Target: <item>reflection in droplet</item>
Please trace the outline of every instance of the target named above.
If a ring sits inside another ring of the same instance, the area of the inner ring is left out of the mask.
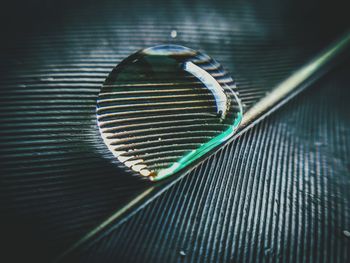
[[[104,141],[112,153],[127,167],[138,174],[152,180],[159,180],[180,172],[185,168],[192,165],[207,153],[214,149],[231,137],[239,124],[242,116],[242,106],[235,92],[235,86],[232,79],[215,60],[204,54],[182,46],[174,45],[161,45],[142,50],[130,56],[120,63],[111,73],[106,80],[100,92],[97,104],[97,116],[99,128]]]
[[[223,119],[226,115],[229,106],[228,103],[228,98],[224,91],[224,90],[220,84],[215,80],[213,76],[212,76],[205,70],[189,61],[183,63],[183,66],[184,70],[192,74],[196,77],[211,91],[214,96],[217,109],[218,116]]]

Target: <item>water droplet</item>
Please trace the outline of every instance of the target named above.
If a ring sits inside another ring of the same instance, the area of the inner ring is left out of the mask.
[[[170,34],[171,38],[176,38],[177,36],[177,31],[176,30],[172,30]]]
[[[218,62],[207,55],[185,47],[176,45],[162,45],[145,49],[131,55],[114,68],[107,78],[101,89],[97,103],[97,117],[101,135],[105,143],[117,159],[139,175],[154,180],[159,180],[183,172],[186,167],[193,165],[200,160],[209,152],[217,148],[233,135],[242,117],[242,107],[236,92],[236,87],[233,80]]]

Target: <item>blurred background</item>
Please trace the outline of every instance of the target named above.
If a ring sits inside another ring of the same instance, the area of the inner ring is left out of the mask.
[[[96,97],[105,78],[120,61],[137,50],[154,45],[167,43],[180,44],[206,53],[221,63],[237,82],[242,99],[247,110],[273,88],[350,29],[348,1],[287,0],[247,1],[134,1],[94,1],[2,0],[0,10],[1,27],[0,58],[0,217],[1,262],[52,262],[61,254],[141,192],[151,187],[149,183],[131,177],[120,168],[100,139],[95,118]],[[111,225],[96,237],[63,258],[62,262],[324,262],[348,262],[350,254],[350,158],[349,57],[345,55],[335,68],[289,104],[205,161],[162,195],[120,224]]]

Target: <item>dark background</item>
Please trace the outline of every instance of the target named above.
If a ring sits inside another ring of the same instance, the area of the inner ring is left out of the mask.
[[[132,197],[149,186],[121,170],[100,139],[96,126],[95,105],[100,86],[113,67],[130,54],[141,48],[162,43],[176,43],[206,52],[220,62],[233,76],[238,83],[242,99],[247,109],[272,88],[349,29],[348,4],[344,1],[121,1],[15,1],[1,1],[0,100],[0,217],[1,262],[50,262],[82,236],[107,218]],[[293,101],[208,159],[173,187],[121,225],[110,227],[96,238],[65,258],[62,262],[254,262],[259,261],[282,262],[345,262],[349,261],[350,201],[349,188],[350,184],[349,59],[344,56],[344,61]],[[172,30],[178,31],[175,39],[169,35]]]

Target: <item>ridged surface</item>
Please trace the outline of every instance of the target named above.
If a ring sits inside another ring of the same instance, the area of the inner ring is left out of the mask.
[[[350,93],[346,87],[350,80],[349,75],[350,63],[319,82],[296,102],[292,103],[270,119],[264,121],[206,161],[163,196],[116,229],[111,228],[92,243],[81,249],[73,261],[88,262],[297,262],[348,262],[350,255],[349,244],[350,214],[349,173],[350,123],[349,105]]]
[[[261,4],[246,2],[232,2],[219,1],[190,4],[186,1],[137,3],[133,1],[121,2],[117,1],[105,2],[83,1],[71,6],[41,8],[35,3],[24,12],[28,20],[23,21],[17,11],[21,5],[7,12],[12,19],[21,21],[9,40],[4,34],[0,59],[0,170],[1,238],[7,246],[4,250],[16,262],[19,256],[47,263],[133,197],[146,189],[149,185],[125,174],[101,140],[96,123],[95,106],[100,87],[112,68],[124,58],[139,49],[162,43],[176,43],[205,52],[220,62],[234,78],[240,88],[240,96],[248,108],[270,89],[332,40],[337,35],[333,28],[345,29],[338,20],[338,27],[331,27],[337,21],[315,16],[312,21],[298,8],[306,3],[280,5],[277,0]],[[217,210],[206,211],[202,206],[197,208],[189,203],[183,184],[188,180],[202,179],[205,192],[198,192],[198,198],[192,200],[209,206],[219,200],[243,213],[247,208],[238,192],[251,187],[253,180],[242,184],[248,177],[239,175],[238,170],[233,177],[229,176],[229,167],[221,166],[216,161],[220,153],[225,162],[235,154],[237,162],[241,160],[248,166],[236,163],[244,171],[256,163],[256,154],[248,149],[260,140],[255,132],[242,138],[211,159],[212,168],[198,168],[177,186],[176,198],[161,197],[158,202],[179,202],[175,212],[199,209],[200,218],[207,220],[200,230],[203,236],[210,234],[210,242],[215,245],[209,254],[222,250],[225,245],[212,240],[214,231],[223,231],[212,223],[221,218]],[[348,150],[342,134],[348,127],[342,122],[337,122],[319,136],[330,136],[328,147],[338,147],[340,156],[335,165],[330,166],[320,153],[310,156],[317,175],[324,170],[337,175],[335,168],[349,165],[340,157]],[[317,219],[316,206],[304,207],[305,202],[294,190],[291,196],[295,213],[287,220],[291,224],[289,245],[297,246],[299,239],[294,239],[297,233],[306,231],[299,222],[305,222],[302,218]],[[140,223],[149,231],[157,225],[159,232],[167,228],[155,219],[172,213],[165,210],[145,210],[145,214],[140,214],[124,230],[124,236],[138,238],[137,232],[131,232]],[[333,201],[323,210],[325,215],[323,224],[331,224],[349,218],[346,208]],[[244,225],[236,224],[227,217],[225,223],[217,226],[235,230],[225,231],[229,238],[246,234],[245,224],[251,220],[250,216],[242,218]],[[314,122],[319,125],[329,125],[331,120],[305,118],[307,111],[296,111],[295,119],[301,119],[305,123]],[[298,155],[293,159],[286,159],[278,170],[281,174],[275,179],[282,180],[286,168],[295,170]],[[322,196],[332,189],[334,196],[341,186],[337,183],[329,185],[327,179],[317,189]],[[263,155],[270,168],[278,169],[274,165],[283,155],[274,156],[274,148]],[[130,238],[118,251],[123,252],[123,258],[136,256]],[[288,151],[301,151],[304,141],[298,144],[293,134]],[[220,180],[230,180],[240,187],[218,189]],[[326,245],[324,254],[341,257],[345,252],[337,253],[332,250],[341,248]],[[172,250],[177,254],[179,248],[172,245],[159,250],[160,256]],[[322,228],[320,235],[326,239],[333,233],[334,228]],[[218,191],[230,199],[209,199],[214,191]],[[165,240],[181,240],[180,231],[171,233]],[[271,184],[271,190],[256,190],[253,196],[272,193],[275,186]],[[271,129],[284,126],[276,121],[259,129]],[[252,171],[249,178],[259,178],[270,174],[261,169],[261,174],[256,174]],[[245,250],[236,241],[235,255],[243,255]],[[301,137],[306,136],[311,130],[302,130],[295,126]],[[31,19],[35,19],[32,30],[26,30]],[[316,113],[322,109],[319,103],[312,108]],[[271,230],[275,230],[274,221],[267,221]],[[177,38],[171,38],[171,30],[177,30]],[[259,242],[264,236],[256,231],[258,238],[253,242]],[[187,220],[169,221],[184,225]],[[148,245],[154,241],[139,238]],[[219,178],[218,169],[222,169],[224,176]],[[295,180],[290,171],[288,182]],[[221,213],[230,213],[222,205]],[[45,10],[46,16],[41,15],[40,10]],[[142,247],[141,243],[135,243],[135,247]],[[321,32],[316,31],[312,28],[322,28]],[[193,227],[198,224],[192,218]],[[266,203],[258,201],[259,207]],[[307,5],[312,14],[312,5]],[[231,245],[233,239],[226,239]],[[286,119],[291,118],[286,111]],[[190,229],[189,225],[182,226]]]

